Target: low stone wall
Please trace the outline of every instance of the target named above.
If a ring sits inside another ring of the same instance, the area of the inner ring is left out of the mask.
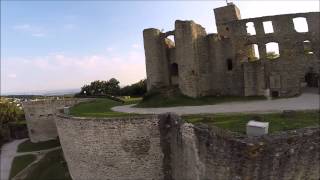
[[[161,146],[159,127],[159,121],[158,116],[148,116],[117,118],[78,118],[59,115],[56,122],[61,144],[69,169],[71,175],[74,180],[89,180],[94,179],[98,180],[102,179],[135,180],[148,179],[159,180],[164,179],[162,167],[163,157]]]
[[[179,116],[172,114],[116,118],[78,118],[62,115],[58,115],[56,122],[61,143],[68,166],[73,179],[81,180],[97,179],[142,180],[157,179],[172,180],[280,180],[307,180],[316,180],[320,178],[319,170],[320,146],[319,127],[309,128],[252,138],[205,125],[194,125],[184,122]]]
[[[54,120],[57,109],[63,108],[65,106],[72,106],[84,100],[82,99],[68,99],[56,100],[52,100],[46,99],[48,100],[31,101],[23,102],[23,106],[28,129],[28,132],[31,142],[36,142],[45,141],[57,138],[58,136],[56,127],[55,122]]]
[[[244,135],[243,136],[214,127],[210,127],[206,125],[192,125],[185,123],[177,117],[174,123],[171,122],[170,137],[172,157],[174,157],[172,161],[172,179],[197,180],[203,179],[210,180],[218,179],[221,180],[237,179],[242,180],[306,180],[318,180],[320,177],[320,137],[319,135],[320,131],[319,127],[307,128],[254,138],[250,138]]]

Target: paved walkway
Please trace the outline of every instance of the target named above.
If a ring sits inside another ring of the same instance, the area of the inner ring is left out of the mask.
[[[0,179],[3,180],[8,180],[9,178],[11,167],[12,162],[14,158],[17,154],[17,148],[19,144],[27,140],[28,139],[22,139],[18,140],[15,140],[11,142],[4,144],[1,148],[1,172],[0,170],[1,177]]]
[[[319,104],[320,96],[316,93],[311,91],[305,93],[298,97],[291,98],[287,98],[271,100],[262,100],[242,102],[235,102],[223,103],[214,105],[192,106],[186,106],[163,108],[139,108],[131,107],[135,105],[116,106],[112,108],[113,111],[130,113],[143,114],[159,114],[168,112],[172,112],[176,113],[180,115],[190,114],[221,113],[226,113],[249,112],[255,113],[270,112],[277,112],[285,110],[300,110],[319,109]]]
[[[62,148],[60,146],[48,149],[38,151],[24,152],[18,153],[17,150],[19,144],[29,139],[22,139],[20,140],[15,140],[11,142],[4,144],[1,148],[1,165],[0,174],[1,180],[8,180],[10,175],[11,167],[13,160],[16,156],[31,154],[33,154],[37,156],[37,160],[39,160],[38,156],[42,156],[46,153],[50,151],[51,151]]]

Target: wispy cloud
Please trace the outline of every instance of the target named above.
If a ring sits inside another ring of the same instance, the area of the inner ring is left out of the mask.
[[[13,26],[13,30],[20,32],[29,33],[31,36],[36,37],[42,37],[46,36],[46,34],[44,28],[37,26],[36,26],[29,24],[21,24]]]
[[[18,76],[15,74],[8,74],[8,77],[11,78],[16,78]]]
[[[33,33],[32,36],[37,37],[43,37],[47,35],[43,33],[42,33]]]
[[[106,55],[98,54],[94,54],[83,56],[71,56],[64,53],[52,53],[45,56],[35,57],[21,57],[4,59],[4,66],[0,68],[6,68],[2,71],[4,79],[2,83],[4,92],[36,90],[39,89],[56,89],[79,88],[85,84],[95,80],[107,80],[113,77],[117,78],[121,83],[121,85],[125,85],[133,83],[145,78],[145,64],[143,51],[134,50],[124,54]],[[13,72],[19,72],[19,74],[23,74],[23,76],[18,76]]]
[[[62,27],[67,30],[71,30],[75,28],[76,27],[75,24],[66,24]]]
[[[28,31],[31,30],[31,26],[28,24],[19,24],[21,25],[17,25],[13,26],[13,29],[16,30]]]
[[[111,52],[114,51],[114,48],[110,47],[107,47],[106,50],[107,52]]]
[[[131,47],[135,49],[142,49],[142,45],[137,43],[136,44],[132,44]]]

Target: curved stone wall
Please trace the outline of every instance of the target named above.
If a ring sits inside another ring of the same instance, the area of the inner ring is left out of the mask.
[[[56,121],[58,132],[63,150],[72,178],[76,180],[88,179],[112,179],[135,180],[148,179],[159,180],[164,179],[162,169],[163,155],[160,143],[159,120],[157,116],[148,116],[117,118],[78,118],[59,115]]]
[[[104,179],[135,180],[173,180],[217,180],[243,179],[258,180],[306,180],[318,180],[320,176],[319,168],[320,146],[319,127],[307,128],[264,136],[255,138],[228,132],[218,128],[201,124],[197,125],[186,123],[177,115],[167,114],[153,115],[116,118],[79,118],[62,115],[58,115],[56,122],[62,147],[72,178],[78,180]]]
[[[83,100],[77,99],[50,100],[46,99],[48,100],[31,101],[23,102],[23,106],[28,129],[28,131],[31,142],[36,142],[45,141],[57,138],[58,136],[54,119],[55,118],[56,110],[64,107],[65,106],[71,106]]]

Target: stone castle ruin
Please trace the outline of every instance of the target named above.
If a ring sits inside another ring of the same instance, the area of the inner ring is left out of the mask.
[[[217,28],[218,33],[208,34],[202,26],[192,21],[185,21],[177,20],[173,31],[163,32],[153,28],[143,30],[148,90],[162,88],[177,87],[182,94],[193,97],[223,95],[246,96],[292,96],[300,94],[306,84],[315,87],[319,86],[319,35],[320,23],[319,12],[301,13],[261,17],[257,18],[241,19],[240,10],[231,2],[226,6],[214,9]],[[308,28],[308,32],[300,32],[297,21],[304,21]],[[174,35],[174,42],[167,37]],[[272,48],[280,52],[271,52]],[[253,32],[248,33],[251,27]]]

